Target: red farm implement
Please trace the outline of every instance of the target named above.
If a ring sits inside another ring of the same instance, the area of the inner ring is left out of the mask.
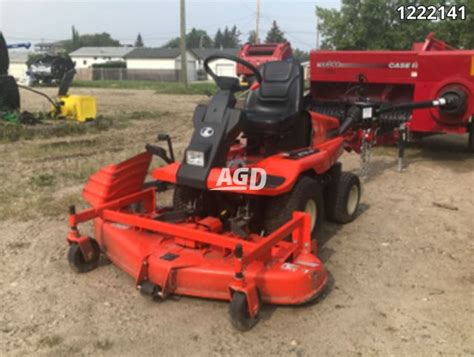
[[[393,106],[403,102],[418,101],[428,101],[434,98],[450,98],[453,105],[420,109],[415,111],[410,107],[403,107],[381,114],[378,119],[378,133],[372,133],[375,143],[381,144],[397,142],[398,138],[398,129],[401,124],[406,128],[408,136],[417,137],[443,133],[460,134],[469,133],[469,149],[474,149],[472,117],[474,113],[474,50],[464,50],[456,49],[443,42],[436,39],[430,33],[423,43],[414,43],[411,51],[312,51],[311,56],[311,103],[314,111],[343,119],[347,114],[347,110],[356,102],[368,101],[382,105]],[[352,133],[348,144],[352,149],[359,150],[363,134]]]

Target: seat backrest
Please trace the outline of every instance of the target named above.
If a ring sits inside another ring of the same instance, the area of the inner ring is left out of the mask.
[[[262,81],[258,90],[250,91],[245,104],[245,110],[251,112],[266,115],[275,115],[279,117],[285,117],[294,114],[302,109],[304,84],[303,72],[302,68],[298,63],[285,61],[266,62],[260,69],[262,76]]]

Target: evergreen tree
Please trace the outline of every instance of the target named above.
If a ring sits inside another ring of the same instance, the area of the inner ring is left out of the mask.
[[[192,28],[190,32],[186,36],[186,48],[209,48],[213,47],[213,42],[205,30],[198,29]],[[170,39],[166,44],[161,47],[165,48],[179,48],[180,42],[180,37]]]
[[[136,47],[144,47],[144,43],[142,39],[142,37],[140,33],[138,33],[137,38],[134,45]]]
[[[265,42],[268,43],[276,43],[287,42],[286,38],[284,37],[284,33],[279,27],[276,21],[273,21],[272,26],[272,28],[268,31]]]
[[[80,37],[78,32],[75,28],[75,26],[72,26],[72,45],[75,47],[79,47],[79,45]]]
[[[218,33],[221,32],[222,39],[220,43],[220,46],[215,45],[216,49],[217,47],[230,48],[236,48],[240,47],[240,41],[239,39],[240,33],[235,25],[230,29],[226,26],[223,32],[222,33],[220,29],[219,28]]]
[[[220,48],[222,45],[223,39],[223,35],[220,29],[221,28],[219,28],[215,36],[214,41],[214,47],[216,48]]]
[[[252,44],[256,44],[258,42],[257,40],[257,36],[256,31],[252,30],[251,32],[250,30],[249,36],[247,42]]]

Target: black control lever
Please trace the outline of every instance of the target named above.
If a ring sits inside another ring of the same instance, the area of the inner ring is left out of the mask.
[[[162,160],[169,164],[174,162],[172,159],[167,156],[166,150],[160,147],[149,144],[146,144],[146,151],[152,154],[153,155],[160,157]]]
[[[169,135],[164,133],[159,133],[157,138],[159,142],[160,141],[166,141],[168,146],[168,149],[170,157],[171,163],[175,162],[175,158],[173,149],[171,139]]]

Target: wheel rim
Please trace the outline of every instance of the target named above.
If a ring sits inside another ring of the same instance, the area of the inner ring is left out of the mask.
[[[308,200],[305,206],[305,213],[307,213],[310,215],[311,219],[311,231],[313,231],[316,223],[317,215],[317,206],[315,201],[311,199],[309,200]]]
[[[352,216],[355,212],[357,208],[359,200],[359,188],[357,185],[353,185],[350,190],[348,197],[347,204],[347,213]]]

